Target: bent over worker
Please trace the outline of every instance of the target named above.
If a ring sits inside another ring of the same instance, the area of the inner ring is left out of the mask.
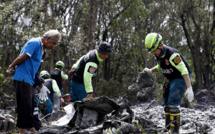
[[[40,78],[44,79],[44,81],[43,85],[47,87],[49,89],[50,93],[49,95],[48,93],[48,99],[44,100],[39,98],[37,100],[37,104],[39,107],[39,109],[45,117],[46,115],[50,114],[49,115],[52,113],[53,109],[53,107],[54,103],[58,103],[53,100],[61,102],[59,101],[61,100],[58,100],[54,99],[54,96],[58,96],[57,99],[61,97],[61,93],[58,86],[56,81],[54,79],[50,79],[50,74],[45,70],[44,70],[40,72]],[[60,106],[60,102],[58,106],[55,110],[58,110]],[[47,119],[51,116],[47,116],[46,119],[49,120]]]
[[[93,97],[93,92],[92,79],[96,74],[100,63],[107,58],[108,58],[109,55],[112,54],[112,46],[107,42],[104,41],[100,43],[99,47],[98,47],[94,50],[89,51],[86,55],[82,56],[73,66],[71,70],[70,69],[69,74],[73,74],[71,79],[70,86],[70,98],[71,96],[70,102],[74,102],[78,100],[80,100],[80,101],[84,98],[89,98]]]
[[[155,72],[162,72],[164,76],[168,79],[168,93],[166,90],[165,101],[165,108],[164,106],[166,125],[167,129],[169,129],[170,133],[179,133],[180,123],[180,111],[179,106],[181,101],[184,94],[184,92],[186,96],[190,102],[193,101],[194,97],[192,86],[190,81],[191,73],[189,65],[187,63],[181,54],[175,49],[171,47],[164,45],[162,41],[162,37],[160,34],[156,33],[150,33],[146,36],[145,41],[145,46],[148,52],[150,52],[156,57],[157,61],[158,64],[154,67],[150,69],[146,67],[143,71],[148,72],[146,73],[151,74]]]

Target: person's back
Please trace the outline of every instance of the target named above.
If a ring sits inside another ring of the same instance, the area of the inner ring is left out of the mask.
[[[58,85],[59,89],[62,89],[62,81],[61,74],[61,70],[60,70],[57,68],[53,69],[55,70],[51,70],[50,75],[51,75],[51,79],[57,80],[56,81]]]
[[[62,86],[63,84],[63,80],[67,80],[68,79],[68,75],[64,74],[63,70],[64,66],[64,63],[62,61],[58,61],[55,65],[57,67],[53,70],[52,70],[50,74],[52,79],[56,80],[56,81],[61,92],[61,95],[63,95],[63,86]]]
[[[49,95],[48,93],[48,96],[52,103],[53,101],[53,95],[54,93],[52,85],[53,79],[48,78],[50,79],[45,79],[44,82],[43,86],[44,85],[49,89],[50,93]]]

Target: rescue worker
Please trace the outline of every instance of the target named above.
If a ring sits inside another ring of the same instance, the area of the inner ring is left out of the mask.
[[[166,91],[166,95],[164,107],[166,124],[165,125],[171,134],[172,133],[179,133],[180,123],[180,111],[179,106],[181,101],[184,94],[188,99],[189,102],[193,101],[194,97],[192,86],[190,81],[191,73],[190,68],[188,64],[185,60],[183,56],[175,49],[171,47],[164,45],[162,41],[162,37],[160,34],[156,33],[150,33],[146,36],[145,41],[145,46],[148,52],[151,52],[156,58],[158,64],[154,67],[150,69],[146,67],[143,71],[148,72],[146,73],[151,74],[155,72],[162,72],[162,73],[168,80],[168,91]]]
[[[52,103],[54,102],[54,97],[53,99],[55,93],[56,94],[60,97],[61,97],[61,92],[56,81],[56,80],[50,78],[50,74],[45,70],[44,70],[40,72],[40,77],[44,79],[44,84],[42,85],[44,85],[50,90],[50,94],[48,94],[48,96]]]
[[[54,94],[56,94],[60,100],[61,94],[61,93],[58,86],[56,81],[54,79],[50,79],[50,77],[49,73],[45,70],[44,70],[40,72],[40,78],[44,79],[44,81],[43,85],[47,87],[49,89],[50,93],[49,95],[48,93],[48,99],[46,100],[37,99],[37,104],[39,108],[39,109],[42,113],[45,116],[52,113],[53,109],[53,106],[55,102],[54,101]],[[46,119],[47,119],[51,116],[47,116]],[[58,108],[59,110],[60,105],[60,103]]]
[[[69,74],[73,74],[71,78],[70,87],[70,102],[80,101],[85,98],[89,98],[93,97],[93,92],[92,79],[96,74],[99,67],[99,63],[100,63],[107,58],[108,58],[109,55],[112,54],[112,46],[107,42],[104,41],[100,43],[99,47],[98,47],[94,50],[89,51],[86,55],[82,56],[72,67],[72,68],[69,72]]]
[[[63,97],[63,86],[62,85],[63,81],[68,79],[68,75],[63,72],[64,67],[64,63],[62,61],[58,61],[57,63],[56,61],[55,67],[57,67],[53,70],[52,70],[50,74],[51,74],[51,78],[55,80],[56,80],[57,83]]]

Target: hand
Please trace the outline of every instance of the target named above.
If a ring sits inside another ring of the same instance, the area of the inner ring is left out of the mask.
[[[93,98],[93,93],[88,93],[86,97],[81,100],[84,102],[94,100],[98,99],[96,98],[98,97]]]
[[[45,102],[48,98],[48,96],[47,92],[50,93],[49,89],[45,86],[43,85],[40,89],[40,91],[38,95],[41,100],[45,100]]]
[[[147,68],[144,68],[143,72],[147,72],[150,76],[152,74],[152,70],[146,67]]]
[[[13,75],[15,72],[15,67],[13,67],[10,65],[8,69],[7,68],[6,72]]]
[[[73,74],[76,69],[75,68],[71,68],[73,69],[69,70],[68,74],[70,75]]]
[[[93,96],[93,94],[91,93],[87,93],[86,99],[87,98],[92,98]]]
[[[41,78],[42,83],[45,83],[45,81],[41,76],[40,80]]]
[[[192,86],[188,88],[187,89],[185,93],[185,95],[190,103],[191,102],[194,100],[194,95],[193,91]]]

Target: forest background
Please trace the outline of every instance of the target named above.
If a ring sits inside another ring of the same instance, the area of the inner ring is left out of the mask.
[[[0,93],[13,92],[12,76],[5,73],[6,69],[19,54],[22,48],[27,41],[33,37],[38,37],[43,35],[43,33],[50,29],[58,29],[62,34],[62,40],[55,49],[48,51],[42,69],[50,72],[54,67],[56,62],[60,60],[65,63],[64,71],[67,73],[72,66],[80,57],[96,47],[102,41],[107,41],[111,43],[113,47],[114,54],[104,61],[100,67],[97,77],[94,80],[94,89],[97,95],[106,95],[114,97],[125,94],[129,85],[135,82],[139,72],[140,72],[146,67],[150,68],[156,65],[156,61],[154,56],[146,51],[144,44],[144,40],[146,35],[151,32],[156,32],[161,34],[163,38],[164,44],[175,48],[179,50],[187,61],[191,68],[192,74],[192,84],[195,92],[205,88],[212,90],[215,84],[215,37],[214,33],[215,23],[215,0],[118,0],[0,0],[0,89]],[[162,74],[157,73],[152,75],[157,83],[161,85],[165,79]],[[69,93],[69,88],[70,80],[64,82],[64,93]]]

